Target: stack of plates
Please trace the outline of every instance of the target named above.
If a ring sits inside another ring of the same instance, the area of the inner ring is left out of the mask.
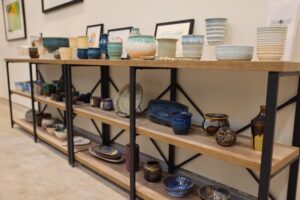
[[[204,42],[204,35],[185,35],[183,36],[182,37],[182,51],[183,57],[197,59],[201,59],[203,50]]]
[[[287,27],[278,25],[276,26],[269,26],[261,27],[257,29],[257,56],[259,60],[264,61],[280,61],[284,53],[285,41],[286,41]]]
[[[254,47],[253,46],[235,45],[219,45],[217,46],[216,47],[216,56],[217,60],[222,60],[239,61],[248,61],[252,60]]]
[[[124,160],[124,158],[117,149],[114,148],[109,146],[105,146],[99,145],[101,146],[97,146],[91,147],[89,149],[89,153],[94,156],[102,160],[112,163],[122,163]]]
[[[226,30],[226,26],[227,18],[210,18],[205,20],[206,22],[206,28],[207,40],[209,45],[218,45],[223,43],[225,36]]]
[[[91,143],[91,140],[80,136],[75,136],[73,139],[74,146],[82,146],[87,145]],[[67,146],[68,144],[67,140],[66,142],[63,143],[64,146]]]

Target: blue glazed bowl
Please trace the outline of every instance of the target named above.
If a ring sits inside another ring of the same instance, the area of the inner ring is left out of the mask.
[[[163,181],[166,188],[167,193],[171,196],[177,198],[185,196],[188,191],[193,187],[193,183],[192,183],[191,179],[183,176],[168,176]]]
[[[175,134],[180,135],[186,135],[188,132],[191,126],[191,121],[192,113],[188,112],[179,112],[171,114],[171,125]]]
[[[44,37],[42,38],[44,47],[48,50],[49,53],[51,53],[57,50],[61,47],[69,47],[69,39],[67,38],[50,37],[49,37]]]
[[[100,59],[100,49],[98,48],[89,48],[87,52],[88,58],[89,59]]]
[[[80,59],[88,59],[88,49],[77,49],[77,57]]]

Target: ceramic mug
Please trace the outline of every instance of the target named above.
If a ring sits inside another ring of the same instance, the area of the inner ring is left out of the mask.
[[[188,132],[191,126],[191,121],[192,113],[188,112],[177,112],[179,113],[175,113],[171,114],[171,125],[174,133],[178,135],[186,135]]]
[[[90,105],[93,107],[99,108],[100,107],[101,97],[97,96],[92,96],[94,97],[91,97],[90,101]]]
[[[108,111],[113,110],[113,100],[110,98],[105,98],[107,99],[102,99],[100,104],[100,108],[103,110]]]
[[[225,127],[230,127],[230,124],[228,120],[228,115],[219,113],[209,113],[204,116],[204,120],[202,125],[204,130],[210,135],[215,135],[220,128]]]
[[[62,48],[59,48],[59,52],[60,54],[61,60],[71,60],[73,57],[73,48],[64,47],[60,47]]]

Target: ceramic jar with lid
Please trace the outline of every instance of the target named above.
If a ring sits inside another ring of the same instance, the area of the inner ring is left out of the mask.
[[[154,161],[148,161],[148,162],[144,164],[144,177],[146,181],[151,182],[159,182],[161,180],[162,176],[162,169],[159,163],[160,162]]]
[[[204,116],[204,120],[202,126],[205,131],[210,135],[214,136],[220,128],[225,127],[230,127],[230,124],[228,120],[228,115],[219,113],[209,113]]]

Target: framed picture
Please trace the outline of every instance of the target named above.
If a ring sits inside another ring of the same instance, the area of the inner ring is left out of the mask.
[[[83,0],[42,0],[42,12],[45,13],[50,12],[54,10],[62,8],[76,3],[83,2]]]
[[[123,52],[121,58],[125,58],[124,59],[128,57],[127,54],[126,48],[127,40],[130,34],[131,30],[134,27],[126,27],[122,28],[112,29],[108,30],[108,40],[111,42],[122,42],[123,44]]]
[[[100,36],[103,32],[104,25],[102,24],[95,24],[97,25],[93,25],[87,26],[86,32],[86,36],[88,36],[88,41],[90,49],[91,48],[98,48],[99,46]]]
[[[4,17],[4,23],[5,27],[6,39],[8,41],[21,39],[25,39],[26,37],[26,25],[25,20],[24,5],[24,1],[22,0],[2,0],[3,13]]]
[[[178,57],[182,56],[181,39],[182,35],[186,35],[191,34],[193,33],[194,25],[194,19],[186,19],[188,20],[184,20],[168,22],[160,23],[156,24],[155,33],[155,37],[158,38],[171,38],[178,39],[177,43],[176,56]]]

